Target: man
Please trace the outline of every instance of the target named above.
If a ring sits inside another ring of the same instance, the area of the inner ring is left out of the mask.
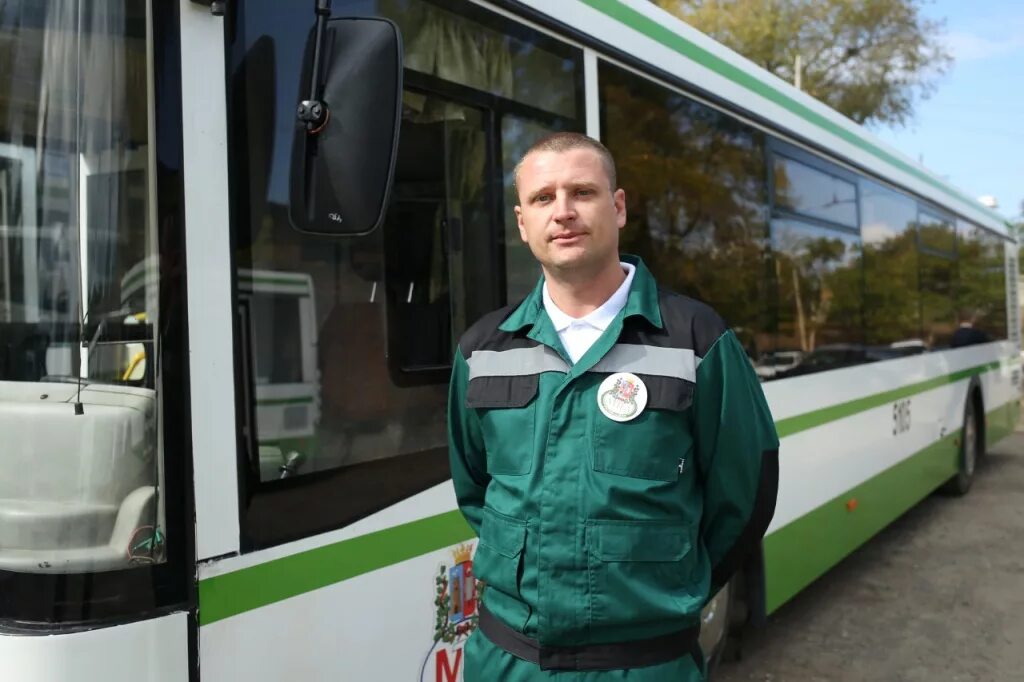
[[[640,259],[618,255],[618,233],[626,224],[625,192],[616,188],[614,161],[603,145],[583,135],[562,132],[536,143],[518,164],[515,177],[519,203],[515,208],[520,234],[540,264],[544,275],[525,301],[484,316],[461,338],[454,362],[448,420],[453,481],[461,511],[479,537],[473,572],[484,585],[479,626],[466,645],[465,681],[610,680],[687,682],[703,679],[703,658],[696,644],[700,610],[758,544],[775,509],[778,438],[757,379],[736,337],[709,306],[660,290]]]
[[[950,347],[955,348],[986,343],[992,339],[984,332],[975,327],[977,322],[978,314],[975,309],[961,309],[958,316],[960,321],[958,329],[952,334],[950,341]]]

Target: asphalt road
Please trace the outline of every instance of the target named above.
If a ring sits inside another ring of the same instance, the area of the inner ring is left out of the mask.
[[[713,682],[861,682],[1024,681],[1024,431],[1020,430],[995,446],[981,463],[971,492],[961,499],[932,495],[838,565],[770,617],[766,629],[746,631],[740,645],[740,660],[724,662]]]

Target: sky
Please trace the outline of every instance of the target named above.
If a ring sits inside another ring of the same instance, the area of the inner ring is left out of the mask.
[[[1010,219],[1020,219],[1024,200],[1024,0],[936,0],[923,6],[927,17],[947,20],[942,38],[955,60],[951,69],[936,81],[937,88],[930,98],[918,103],[913,119],[904,127],[873,129],[881,139],[914,159],[921,160],[927,168],[973,196],[992,195],[999,201],[998,212]]]

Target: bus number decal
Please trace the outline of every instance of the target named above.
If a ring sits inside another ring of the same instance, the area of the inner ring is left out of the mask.
[[[911,399],[897,401],[893,406],[893,435],[896,436],[905,433],[910,430],[911,422]]]

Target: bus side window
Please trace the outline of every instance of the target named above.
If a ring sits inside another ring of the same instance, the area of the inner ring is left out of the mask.
[[[599,65],[599,75],[603,139],[618,162],[619,185],[625,189],[630,223],[621,234],[621,250],[641,256],[662,286],[711,304],[733,328],[755,366],[771,348],[769,290],[766,265],[768,227],[766,219],[768,199],[765,172],[765,136],[745,123],[686,96],[602,61]]]
[[[865,332],[867,345],[896,347],[906,354],[923,352],[925,348],[921,333],[918,258],[916,243],[916,203],[904,194],[867,180],[861,180],[861,232],[864,248],[865,270]]]

